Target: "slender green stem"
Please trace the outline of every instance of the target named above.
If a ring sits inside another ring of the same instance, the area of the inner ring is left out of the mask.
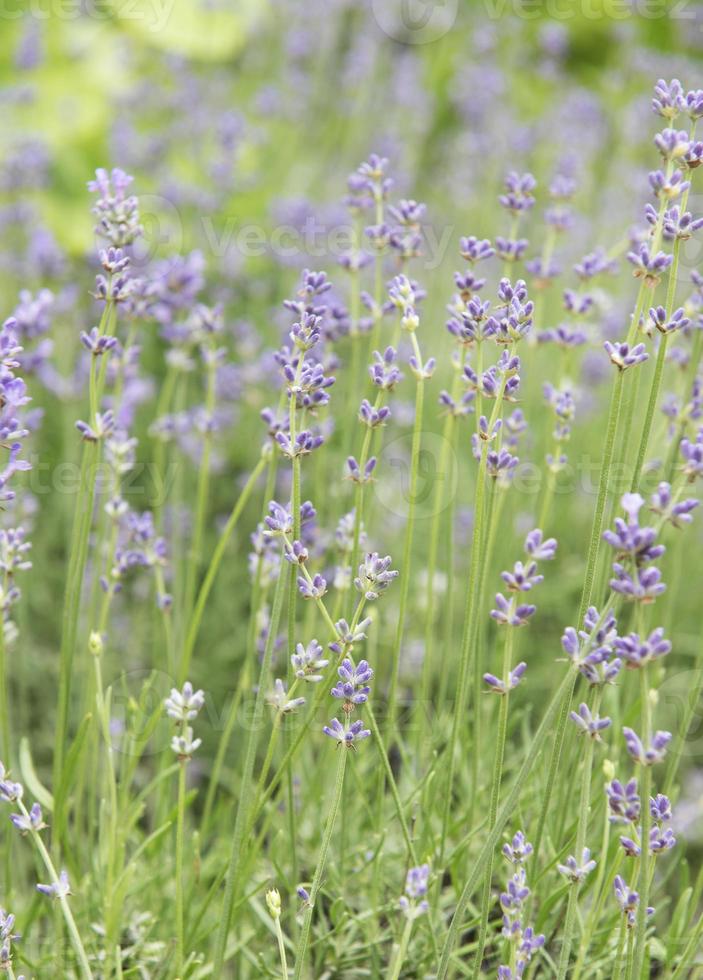
[[[496,822],[499,801],[507,731],[510,684],[510,674],[512,667],[512,652],[514,633],[514,627],[507,625],[506,630],[503,661],[502,679],[506,689],[500,696],[497,742],[495,751],[492,783],[489,803],[488,826],[491,830]],[[478,941],[474,962],[473,973],[475,980],[480,976],[487,932],[491,898],[491,882],[493,863],[493,852],[488,858],[484,881]]]
[[[616,969],[612,980],[620,980],[622,970],[624,946],[627,933],[627,917],[624,913],[621,917],[616,955],[614,965]]]
[[[410,583],[412,575],[412,557],[417,497],[417,487],[422,435],[424,384],[423,378],[418,378],[416,387],[415,415],[411,449],[410,478],[401,581],[401,590],[398,617],[392,659],[392,670],[388,701],[388,732],[392,735],[396,722],[397,697],[401,652],[405,626]],[[420,364],[420,354],[414,332],[410,337],[414,342],[416,357]]]
[[[652,777],[651,766],[644,764],[642,774],[641,801],[640,867],[638,881],[639,900],[636,917],[634,964],[634,977],[640,980],[645,954],[647,911],[650,883],[650,847],[649,840],[651,824],[651,815],[649,803],[652,789]],[[648,747],[651,740],[651,707],[649,694],[648,669],[646,664],[640,668],[640,698],[642,738],[643,744]]]
[[[288,972],[285,942],[279,915],[274,918],[274,926],[276,935],[279,954],[281,965],[281,972],[282,980],[288,980]]]
[[[463,926],[466,908],[476,888],[482,881],[489,861],[499,841],[505,825],[514,816],[515,808],[525,784],[543,748],[555,717],[566,701],[570,700],[577,673],[575,668],[571,667],[567,672],[547,708],[509,792],[498,814],[494,825],[487,837],[481,850],[472,863],[469,875],[463,888],[450,923],[442,950],[436,980],[446,980],[452,955],[460,930]]]
[[[388,975],[388,980],[398,980],[405,959],[412,931],[413,924],[413,920],[412,916],[408,916],[406,920],[398,949],[394,961],[393,965]]]
[[[278,628],[286,585],[286,577],[280,574],[276,586],[265,648],[260,670],[259,681],[246,749],[234,830],[225,882],[225,892],[220,920],[215,942],[213,976],[223,977],[226,947],[235,895],[244,831],[248,823],[251,806],[251,794],[250,789],[264,705],[265,689],[268,679],[275,640]]]
[[[606,861],[609,845],[611,824],[608,808],[604,807],[603,828],[597,876],[593,891],[593,899],[583,931],[576,962],[572,976],[572,980],[578,980],[582,971],[590,945],[594,930],[599,920],[603,902],[606,896],[603,888],[607,871],[607,865]]]
[[[69,904],[67,895],[63,892],[59,875],[38,831],[31,828],[30,833],[33,840],[51,880],[52,884],[57,885],[57,895],[65,922],[85,980],[92,980],[93,976],[86,953]],[[22,800],[18,799],[15,803],[25,817],[29,819],[29,814]]]
[[[575,857],[577,864],[581,863],[586,840],[590,811],[591,779],[595,739],[586,734],[587,741],[586,750],[584,754],[575,849]],[[580,882],[574,880],[570,887],[564,933],[558,967],[558,980],[565,980],[568,968],[573,938],[573,934],[580,888]],[[602,690],[599,686],[593,695],[592,714],[596,716],[601,700]]]
[[[332,803],[328,812],[320,851],[309,895],[309,900],[306,910],[296,952],[294,971],[294,980],[300,980],[308,945],[314,908],[321,885],[330,844],[341,801],[348,750],[347,745],[339,745],[340,754],[338,762],[334,792]]]
[[[444,421],[441,450],[435,482],[433,487],[432,518],[429,539],[427,566],[426,610],[424,645],[424,655],[422,669],[421,694],[423,706],[428,704],[432,677],[432,666],[435,635],[435,609],[437,560],[439,551],[441,518],[445,510],[445,501],[450,490],[448,476],[450,458],[453,447],[453,433],[458,419],[450,410]],[[456,402],[459,394],[463,364],[465,359],[465,348],[462,347],[460,359],[454,366],[454,374],[451,390],[451,399]]]
[[[184,880],[183,876],[184,848],[185,801],[186,791],[186,773],[187,759],[180,760],[178,786],[176,838],[176,901],[175,905],[176,927],[176,954],[175,965],[177,978],[182,976],[184,957]]]
[[[1,742],[0,746],[1,758],[8,768],[11,764],[11,745],[9,711],[8,680],[4,619],[0,616],[0,734]]]
[[[265,451],[252,471],[232,510],[214,551],[189,621],[179,674],[179,683],[183,683],[187,678],[189,671],[191,658],[209,596],[226,551],[227,545],[260,475],[266,466],[270,464],[269,454]]]
[[[83,447],[78,496],[75,508],[63,610],[59,665],[58,701],[53,766],[53,784],[58,787],[61,778],[68,728],[72,681],[74,674],[73,663],[76,647],[82,588],[88,553],[89,536],[94,507],[96,470],[100,459],[100,442],[85,441]],[[103,373],[96,379],[95,358],[92,357],[89,377],[91,418],[89,423],[95,426],[95,414],[100,408],[104,378]],[[115,315],[114,304],[109,301],[105,305],[98,328],[101,337],[111,329]]]

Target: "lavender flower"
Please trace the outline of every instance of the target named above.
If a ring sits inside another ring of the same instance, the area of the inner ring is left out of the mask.
[[[372,620],[367,617],[359,622],[353,629],[343,618],[335,623],[335,627],[337,634],[337,639],[329,644],[329,649],[333,652],[339,654],[347,652],[351,652],[355,643],[359,643],[366,639],[366,631],[371,624]]]
[[[557,542],[555,538],[549,538],[545,540],[541,529],[536,528],[529,532],[525,540],[524,548],[527,555],[536,561],[552,560],[556,556]]]
[[[525,926],[523,920],[526,902],[530,894],[523,864],[532,853],[532,847],[522,832],[518,831],[513,838],[512,843],[504,845],[503,854],[515,869],[499,898],[502,914],[502,935],[514,948],[513,959],[515,966],[515,974],[508,966],[499,966],[498,977],[507,980],[515,980],[523,976],[534,953],[544,945],[545,939],[544,935],[535,933],[531,925]]]
[[[574,856],[569,856],[564,864],[557,864],[557,870],[571,882],[577,884],[581,883],[596,866],[596,861],[590,858],[590,848],[584,848],[581,857],[580,864]]]
[[[586,734],[596,741],[601,741],[600,732],[611,726],[612,722],[610,718],[601,718],[592,714],[588,705],[582,702],[577,711],[570,711],[570,719],[576,724],[580,734]]]
[[[667,655],[671,650],[671,643],[664,638],[664,632],[662,628],[657,628],[645,639],[641,639],[639,634],[633,632],[626,636],[618,637],[615,641],[615,649],[625,662],[626,666],[633,669],[644,666]]]
[[[505,182],[506,193],[499,197],[500,204],[508,210],[516,214],[530,210],[534,205],[535,199],[531,192],[536,188],[536,181],[532,174],[528,173],[520,174],[512,170],[506,177]]]
[[[667,482],[661,482],[650,498],[650,509],[661,516],[663,521],[667,521],[678,529],[692,522],[692,511],[701,503],[692,497],[683,501],[678,501],[672,496],[671,485]]]
[[[507,682],[490,673],[483,673],[483,681],[488,685],[492,692],[498,694],[506,694],[517,687],[521,680],[527,668],[526,662],[520,662],[517,666],[510,671]]]
[[[369,372],[372,382],[375,386],[387,391],[393,389],[402,379],[402,374],[396,365],[397,355],[395,348],[388,346],[382,354],[377,351],[374,352],[374,362],[369,368]]]
[[[665,308],[660,306],[655,308],[651,308],[649,312],[650,320],[653,326],[662,334],[670,334],[687,327],[690,323],[690,319],[684,315],[684,308],[679,308],[669,317]]]
[[[88,183],[88,189],[99,196],[93,208],[93,212],[99,220],[95,230],[109,240],[114,247],[121,247],[133,243],[143,232],[139,220],[138,198],[127,194],[127,189],[134,179],[119,168],[114,168],[110,174],[102,167],[96,171],[96,179]]]
[[[628,886],[621,875],[616,875],[613,884],[614,895],[621,910],[627,917],[627,924],[629,928],[634,928],[636,924],[636,912],[640,901],[639,894]],[[654,908],[648,907],[646,911],[648,917],[654,913]]]
[[[12,944],[21,937],[14,933],[15,920],[15,916],[0,907],[0,971],[4,970],[9,973],[12,961]]]
[[[410,868],[407,872],[404,895],[399,899],[399,904],[408,919],[417,918],[428,911],[429,905],[425,897],[428,891],[430,871],[428,863],[417,867]]]
[[[610,814],[610,822],[616,822],[634,823],[640,818],[640,799],[637,789],[637,780],[633,778],[624,785],[616,778],[606,785],[606,792]]]
[[[274,690],[267,695],[266,700],[268,704],[276,709],[281,714],[288,714],[293,712],[299,707],[303,706],[307,700],[303,697],[289,699],[285,684],[280,678],[276,678],[274,682]]]
[[[180,692],[177,688],[172,688],[170,695],[164,702],[167,715],[179,724],[194,720],[204,705],[205,701],[204,692],[200,690],[194,691],[191,682],[186,682]]]
[[[517,627],[527,625],[530,618],[536,611],[536,606],[527,604],[517,604],[514,598],[511,598],[509,602],[501,593],[497,593],[495,597],[496,608],[490,611],[490,615],[500,625],[508,625]]]
[[[355,588],[369,601],[374,601],[382,594],[399,574],[397,570],[389,569],[392,560],[390,556],[381,557],[375,552],[366,554],[363,562],[359,565],[358,576],[354,581]]]
[[[603,346],[609,356],[612,363],[622,372],[647,360],[649,356],[646,352],[643,343],[636,344],[632,347],[626,343],[612,343],[606,340]]]
[[[680,445],[680,451],[684,461],[682,471],[687,478],[688,482],[693,482],[699,477],[703,475],[703,428],[698,430],[694,443],[687,438],[682,439]]]
[[[173,736],[171,742],[171,748],[181,762],[187,762],[202,744],[202,740],[198,738],[193,739],[193,729],[189,726],[185,726],[182,732]]]
[[[343,745],[347,748],[356,749],[355,743],[370,736],[370,731],[363,728],[363,723],[360,719],[354,722],[346,730],[338,719],[334,718],[331,721],[329,726],[323,726],[323,732],[337,741],[338,745]]]
[[[327,583],[323,576],[318,573],[310,580],[302,576],[298,577],[297,581],[300,593],[304,599],[313,600],[319,600],[327,593]]]
[[[503,856],[510,862],[517,865],[522,864],[533,854],[533,848],[526,838],[522,831],[517,831],[513,837],[512,841],[503,845],[502,852]]]
[[[291,664],[295,672],[296,677],[311,683],[317,683],[322,680],[322,676],[319,672],[328,666],[330,660],[323,658],[323,648],[315,638],[305,648],[301,642],[297,644],[295,653],[291,655]]]
[[[348,713],[356,706],[367,702],[370,689],[368,682],[373,678],[373,671],[365,660],[361,660],[356,667],[350,658],[345,658],[338,668],[339,679],[331,691],[332,696],[344,701],[343,709]]]
[[[49,884],[36,884],[37,891],[51,898],[63,899],[71,894],[69,881],[67,871],[61,870],[58,880]]]
[[[654,561],[662,555],[665,550],[664,546],[656,544],[657,531],[651,527],[641,527],[639,521],[639,513],[644,504],[644,499],[637,493],[627,493],[621,499],[621,506],[627,516],[626,521],[619,517],[615,519],[615,530],[606,530],[603,534],[603,538],[615,551],[618,556],[627,556],[639,565]]]
[[[10,815],[10,819],[15,827],[21,834],[25,835],[31,831],[35,832],[39,832],[47,826],[44,822],[41,806],[36,801],[32,806],[27,815],[23,813],[16,814],[14,813]]]
[[[652,737],[649,747],[644,745],[639,737],[631,728],[625,727],[623,731],[628,752],[633,759],[641,765],[652,765],[664,760],[666,753],[666,748],[672,737],[671,733],[664,731],[656,731]]]

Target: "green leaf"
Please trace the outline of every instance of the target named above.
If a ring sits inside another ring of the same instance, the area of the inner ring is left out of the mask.
[[[54,801],[52,794],[41,783],[35,771],[28,739],[24,737],[20,740],[19,757],[19,764],[24,784],[44,810],[53,813]]]

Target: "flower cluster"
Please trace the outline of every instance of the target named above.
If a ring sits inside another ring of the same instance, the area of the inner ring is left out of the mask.
[[[612,566],[615,577],[610,582],[611,588],[629,601],[648,604],[653,602],[667,587],[661,580],[661,573],[654,563],[665,552],[665,547],[657,541],[657,528],[640,525],[639,513],[645,502],[639,493],[626,493],[621,499],[621,506],[626,518],[616,517],[614,530],[606,530],[603,535],[604,540],[613,548],[616,558]]]
[[[164,705],[167,715],[176,723],[177,731],[173,736],[171,742],[171,749],[182,763],[187,763],[202,743],[202,739],[193,738],[193,730],[190,723],[196,719],[205,702],[204,692],[200,690],[195,691],[191,683],[186,681],[181,690],[174,688],[170,691],[170,696],[164,700]]]
[[[533,956],[545,943],[544,935],[535,933],[533,926],[524,926],[525,907],[530,894],[524,865],[532,853],[532,847],[522,832],[518,830],[510,843],[505,844],[502,851],[503,855],[513,868],[505,889],[500,895],[500,903],[502,914],[502,934],[511,948],[510,961],[514,967],[502,965],[498,969],[498,977],[502,980],[519,980],[523,975]]]
[[[621,669],[622,661],[617,657],[613,657],[617,635],[615,615],[606,608],[601,615],[596,608],[591,605],[584,616],[583,629],[577,631],[574,627],[567,627],[561,639],[563,649],[572,662],[591,685],[599,685],[613,682]]]
[[[420,866],[410,868],[407,873],[404,893],[399,900],[399,905],[408,919],[412,920],[426,913],[430,907],[426,897],[429,885],[430,869],[428,863]]]
[[[496,608],[491,611],[491,617],[500,625],[515,627],[526,625],[536,610],[536,606],[518,601],[520,594],[531,591],[534,586],[542,582],[543,576],[538,573],[538,561],[551,560],[555,557],[557,544],[554,538],[545,539],[540,529],[534,529],[527,534],[524,545],[525,552],[528,557],[528,562],[517,561],[512,570],[500,573],[511,597],[507,599],[501,592],[497,593],[495,597]],[[518,685],[526,669],[526,664],[522,661],[504,677],[499,678],[490,673],[484,673],[483,678],[493,693],[506,694]]]

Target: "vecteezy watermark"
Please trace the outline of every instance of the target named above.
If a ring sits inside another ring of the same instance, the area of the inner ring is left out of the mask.
[[[649,20],[691,21],[696,19],[693,0],[627,0],[544,0],[482,0],[482,6],[488,18],[495,21],[510,16],[525,20],[547,20],[563,22],[578,19],[595,22],[602,21],[614,21],[619,22],[634,18]]]
[[[381,30],[391,39],[405,44],[414,45],[426,44],[439,39],[448,33],[455,24],[458,8],[458,0],[372,0],[372,7],[375,20]]]
[[[271,255],[284,261],[305,257],[309,259],[339,259],[350,254],[356,247],[356,231],[351,223],[326,224],[319,221],[314,214],[310,214],[299,224],[277,224],[267,228],[259,224],[240,222],[236,216],[218,217],[216,222],[209,214],[200,217],[200,226],[205,246],[210,254],[220,257],[235,254],[243,258],[258,258]],[[453,244],[459,239],[455,225],[435,225],[428,223],[421,228],[422,252],[419,262],[425,271],[433,271],[440,267]]]
[[[456,495],[458,478],[457,458],[453,446],[439,433],[423,432],[417,457],[413,460],[412,433],[408,432],[391,439],[379,453],[379,471],[384,477],[372,484],[377,499],[386,510],[398,517],[407,517],[412,502],[415,508],[415,516],[419,519],[427,519],[446,508]],[[412,469],[414,463],[416,470],[415,488],[412,487]],[[443,483],[442,492],[437,493],[437,485]]]
[[[119,0],[115,3],[110,0],[0,0],[0,21],[9,20],[32,19],[38,21],[75,21],[80,20],[107,21],[132,21],[142,23],[149,32],[157,33],[163,30],[173,10],[175,0]]]

